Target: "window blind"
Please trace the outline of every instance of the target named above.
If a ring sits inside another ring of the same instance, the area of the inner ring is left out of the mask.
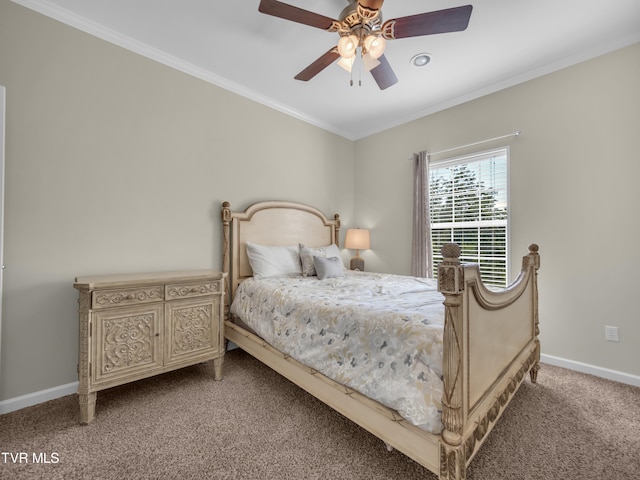
[[[439,251],[443,243],[454,242],[461,246],[461,261],[479,264],[483,280],[487,284],[502,287],[507,286],[508,258],[508,221],[509,209],[508,186],[508,149],[504,149],[433,163],[430,168],[429,188],[430,204],[430,216],[434,265],[434,276],[438,274],[436,266],[443,259]]]

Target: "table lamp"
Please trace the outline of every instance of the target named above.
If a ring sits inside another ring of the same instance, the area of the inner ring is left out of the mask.
[[[356,255],[350,260],[350,269],[355,270],[364,271],[364,260],[359,255],[359,250],[370,249],[370,230],[357,228],[355,229],[348,229],[346,233],[345,244],[345,248],[356,250]]]

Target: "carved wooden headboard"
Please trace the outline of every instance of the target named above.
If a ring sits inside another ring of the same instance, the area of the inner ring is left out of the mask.
[[[328,219],[320,210],[303,204],[279,201],[267,201],[253,204],[241,212],[232,212],[229,202],[223,202],[221,212],[223,228],[223,271],[227,273],[226,306],[230,305],[239,282],[253,275],[246,252],[247,241],[263,245],[294,245],[302,243],[308,246],[322,246],[334,243],[339,246],[339,236],[340,222],[339,215],[335,214],[332,220]]]

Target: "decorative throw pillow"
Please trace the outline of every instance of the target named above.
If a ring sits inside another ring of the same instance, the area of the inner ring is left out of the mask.
[[[317,273],[318,279],[322,280],[327,278],[331,278],[344,276],[344,266],[341,259],[335,256],[329,258],[317,256],[313,256],[314,266]]]
[[[327,246],[317,247],[308,247],[302,244],[299,244],[299,253],[302,266],[302,272],[303,276],[312,276],[316,275],[316,270],[314,264],[314,256],[329,258],[330,257],[336,257],[341,258],[340,250],[337,245],[333,244]]]
[[[299,248],[295,245],[287,246],[266,246],[247,242],[246,247],[247,255],[255,278],[264,278],[282,275],[302,274],[299,252]]]

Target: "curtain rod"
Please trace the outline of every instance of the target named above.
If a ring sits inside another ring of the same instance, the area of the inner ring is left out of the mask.
[[[460,149],[478,145],[481,144],[514,136],[519,136],[521,132],[520,130],[515,131],[515,132],[508,134],[488,139],[483,140],[468,144],[451,148],[438,151],[434,152],[428,152],[429,155],[434,155],[454,151]]]

